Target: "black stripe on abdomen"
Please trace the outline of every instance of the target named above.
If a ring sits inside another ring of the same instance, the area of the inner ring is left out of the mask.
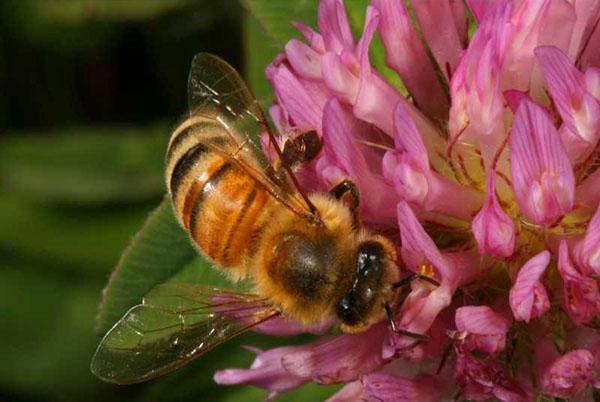
[[[219,130],[223,131],[223,126],[216,121],[207,120],[203,120],[192,124],[188,127],[184,129],[173,138],[171,140],[166,156],[167,163],[172,157],[174,152],[180,144],[184,142],[188,138],[192,136],[196,135],[200,132],[205,133],[212,127],[215,131]]]
[[[226,162],[214,171],[211,175],[204,183],[202,189],[199,194],[195,201],[190,215],[189,224],[189,232],[193,238],[195,238],[196,224],[199,212],[202,204],[208,194],[217,186],[219,182],[228,171],[230,171],[233,166],[230,162]]]
[[[169,185],[172,196],[174,197],[180,184],[181,184],[182,180],[204,153],[208,151],[207,147],[203,144],[199,143],[187,150],[180,158],[177,162],[172,172]]]

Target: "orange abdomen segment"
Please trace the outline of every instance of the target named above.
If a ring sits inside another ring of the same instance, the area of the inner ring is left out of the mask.
[[[199,181],[195,182],[189,194],[191,198],[197,187],[203,188],[191,202],[192,206],[190,210],[188,231],[198,246],[202,250],[218,264],[224,267],[233,267],[243,264],[245,260],[254,254],[254,244],[262,226],[266,203],[270,201],[268,193],[259,187],[253,179],[238,168],[226,162],[215,170],[210,179],[203,183]]]
[[[178,220],[187,231],[198,249],[222,267],[226,268],[235,277],[247,276],[247,261],[255,252],[257,238],[260,234],[273,203],[273,199],[263,186],[259,185],[251,175],[237,164],[231,155],[247,158],[244,162],[252,166],[255,162],[248,157],[239,155],[239,144],[234,140],[221,122],[209,115],[197,114],[184,121],[173,133],[167,152],[166,161],[166,180]]]
[[[174,166],[170,182],[171,195],[178,219],[190,235],[193,241],[199,249],[221,267],[231,269],[231,274],[236,277],[242,277],[248,275],[246,262],[255,252],[255,243],[264,223],[266,209],[270,206],[271,198],[262,186],[257,185],[256,181],[232,161],[218,154],[210,152],[208,148],[199,146],[182,153]]]

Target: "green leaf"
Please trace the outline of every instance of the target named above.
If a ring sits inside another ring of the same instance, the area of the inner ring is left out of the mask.
[[[106,0],[96,0],[90,3],[86,0],[55,0],[51,3],[45,2],[31,2],[31,17],[43,20],[48,23],[65,24],[84,24],[89,23],[90,19],[96,20],[119,21],[149,20],[166,13],[177,9],[189,4],[193,0],[156,0],[141,2],[138,0],[121,0],[117,2]]]
[[[104,277],[107,267],[114,265],[131,236],[144,220],[149,208],[146,204],[87,208],[82,207],[70,208],[31,201],[15,195],[0,192],[0,250],[10,250],[10,256],[41,265],[59,272],[94,274],[96,278]]]
[[[108,128],[74,128],[51,133],[42,136],[31,133],[14,133],[0,139],[0,179],[3,189],[11,190],[28,199],[78,205],[121,202],[141,201],[158,198],[164,190],[163,173],[164,150],[168,139],[168,130],[166,125],[157,125],[139,129]]]
[[[264,73],[264,69],[274,58],[281,49],[273,44],[273,40],[265,32],[257,19],[245,12],[244,17],[244,34],[245,40],[244,44],[245,60],[244,64],[245,68],[244,75],[250,87],[265,110],[274,98],[273,93]]]
[[[87,369],[91,352],[95,342],[90,318],[94,313],[97,302],[99,283],[82,276],[79,280],[42,267],[2,262],[0,272],[0,302],[2,306],[0,340],[2,346],[2,361],[0,365],[0,386],[4,393],[20,395],[20,400],[78,400],[87,398],[99,384],[92,378]]]
[[[298,21],[315,28],[316,22],[318,2],[314,0],[279,1],[267,0],[245,0],[246,7],[252,16],[257,19],[267,35],[271,38],[273,45],[282,50],[284,45],[289,39],[299,36],[297,31],[290,23],[291,20]]]
[[[97,333],[103,334],[131,307],[139,303],[144,295],[157,284],[166,282],[169,278],[191,263],[198,255],[191,245],[187,235],[179,226],[174,216],[170,202],[165,198],[158,208],[151,214],[143,227],[137,234],[123,254],[120,261],[112,274],[104,291],[104,295],[97,318]],[[201,268],[210,269],[206,266]]]
[[[177,222],[172,209],[170,200],[166,196],[162,203],[149,217],[143,227],[137,234],[123,254],[104,291],[104,298],[100,307],[97,319],[97,333],[103,334],[133,306],[140,303],[142,298],[156,285],[169,282],[203,284],[237,290],[248,290],[248,284],[243,282],[235,284],[230,281],[216,268],[193,248],[187,234]]]

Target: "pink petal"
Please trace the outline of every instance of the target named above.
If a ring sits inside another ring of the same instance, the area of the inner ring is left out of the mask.
[[[573,98],[577,97],[581,97],[583,88],[584,81],[583,74],[575,68],[572,61],[558,48],[551,46],[542,46],[535,49],[535,54],[545,75],[551,95],[557,108],[563,119],[569,119],[571,114],[571,110]]]
[[[590,275],[592,272],[600,276],[600,207],[598,207],[593,217],[589,223],[584,238],[576,244],[574,251],[575,258],[579,266],[585,274]]]
[[[434,172],[430,172],[427,176],[428,180],[428,189],[427,196],[420,205],[425,210],[440,213],[449,216],[468,221],[472,219],[483,203],[484,199],[483,194],[468,186],[461,185]]]
[[[439,132],[414,106],[403,97],[379,74],[371,68],[368,49],[373,35],[378,25],[380,17],[378,11],[372,6],[367,8],[364,30],[356,52],[359,57],[359,86],[356,98],[353,102],[353,111],[355,116],[374,125],[390,136],[393,134],[393,118],[395,109],[399,102],[405,105],[410,112],[416,126],[427,144],[439,144],[443,142]]]
[[[576,191],[575,199],[577,204],[581,204],[585,205],[589,207],[595,207],[600,201],[600,169],[598,169],[585,179],[577,186]]]
[[[324,0],[319,3],[318,16],[317,20],[319,29],[322,36],[326,50],[340,54],[344,49],[354,49],[354,41],[344,6],[341,0]]]
[[[584,75],[578,71],[566,55],[557,48],[549,46],[536,48],[535,53],[539,61],[555,104],[567,128],[577,136],[579,140],[586,143],[585,148],[577,147],[577,153],[573,150],[568,155],[573,155],[572,159],[577,159],[585,156],[592,151],[600,135],[600,104],[586,91]],[[563,136],[563,142],[568,151],[572,150],[576,145]]]
[[[577,18],[572,2],[566,1],[549,1],[548,9],[541,23],[540,31],[539,35],[538,46],[555,46],[562,50],[567,51],[569,48],[569,43],[573,41],[574,28]]]
[[[573,24],[573,28],[568,54],[571,59],[576,59],[585,44],[587,38],[593,29],[593,24],[597,22],[598,15],[600,15],[600,4],[595,0],[579,0],[573,3],[573,6],[576,18]]]
[[[522,100],[528,98],[527,93],[517,90],[508,90],[503,93],[509,107],[514,114],[518,108]]]
[[[504,350],[506,341],[506,336],[509,326],[509,322],[503,317],[487,306],[466,306],[457,309],[455,319],[457,329],[463,334],[464,338],[462,347],[468,351],[476,349],[492,354]]]
[[[442,118],[448,106],[447,101],[430,62],[420,41],[413,29],[408,15],[402,2],[390,0],[374,0],[371,5],[379,11],[381,16],[378,30],[384,44],[386,52],[386,64],[397,72],[408,90],[425,113],[432,118]]]
[[[357,381],[350,382],[348,383],[336,393],[326,400],[326,402],[337,402],[360,401],[367,400],[367,396],[361,381],[357,380]]]
[[[454,19],[454,21],[461,45],[467,43],[467,30],[468,26],[467,15],[467,9],[465,2],[457,0],[449,0],[450,5]]]
[[[282,364],[282,358],[290,352],[294,351],[296,347],[280,347],[263,352],[257,349],[250,349],[258,353],[250,369],[231,369],[217,370],[214,375],[214,381],[218,384],[230,385],[231,384],[250,384],[270,391],[274,394],[295,388],[309,381],[309,378],[304,378],[296,376],[285,370]]]
[[[287,59],[294,70],[300,77],[318,80],[322,79],[321,70],[321,54],[316,51],[304,43],[295,39],[291,39],[285,46],[285,51]]]
[[[481,151],[486,168],[490,166],[498,148],[501,144],[505,135],[504,124],[504,104],[500,84],[500,74],[504,59],[509,35],[509,26],[508,22],[510,7],[504,2],[498,2],[486,12],[485,17],[473,37],[452,78],[450,85],[450,93],[452,101],[448,125],[450,134],[453,138],[460,134],[463,142],[475,143]]]
[[[344,64],[339,56],[332,52],[328,52],[321,58],[321,67],[324,81],[328,89],[337,97],[347,103],[350,104],[354,103],[358,92],[358,86],[359,82],[356,76],[354,76],[348,67]]]
[[[597,19],[591,23],[590,29],[592,30],[591,34],[587,40],[587,47],[579,49],[580,57],[580,65],[585,68],[592,66],[596,67],[600,66],[600,51],[598,45],[600,42],[600,29],[598,29],[598,21]]]
[[[502,401],[521,402],[530,401],[531,397],[525,389],[513,379],[508,376],[502,369],[497,361],[489,359],[485,362],[476,358],[469,352],[455,347],[456,355],[456,360],[454,376],[456,382],[460,389],[459,393],[456,397],[462,399],[482,400],[493,397],[498,400]]]
[[[577,325],[586,324],[593,320],[600,311],[600,295],[596,281],[592,278],[581,274],[573,264],[570,258],[567,244],[564,239],[560,245],[558,255],[558,270],[563,280],[563,307],[573,322]]]
[[[482,203],[482,195],[470,187],[461,185],[430,170],[428,154],[420,134],[408,108],[400,102],[395,109],[394,120],[394,137],[397,150],[388,152],[384,158],[384,174],[388,180],[394,183],[396,190],[401,197],[417,205],[427,211],[432,211],[456,217],[460,219],[470,220]]]
[[[520,270],[514,283],[510,291],[509,298],[510,304],[515,320],[529,322],[531,318],[539,317],[550,309],[550,304],[547,293],[540,280],[544,272],[550,261],[550,253],[547,251],[542,251],[527,261]]]
[[[594,388],[600,388],[600,375],[597,374],[600,373],[600,341],[597,341],[591,349],[592,352],[595,358],[594,359],[594,370],[596,374],[593,384],[592,384]]]
[[[541,21],[539,31],[539,36],[536,46],[553,46],[566,51],[572,38],[572,33],[576,18],[574,8],[570,2],[562,0],[558,1],[549,0],[547,10]],[[530,97],[539,101],[547,99],[547,87],[538,62],[533,67],[528,92]]]
[[[409,155],[415,162],[421,170],[425,171],[429,170],[429,160],[426,148],[407,107],[400,102],[395,109],[394,120],[394,141],[397,149]]]
[[[591,381],[592,370],[594,361],[593,355],[588,350],[573,350],[555,360],[541,375],[541,389],[543,393],[553,397],[566,398],[573,398],[583,390]]]
[[[483,19],[493,3],[492,0],[466,0],[466,2],[477,23],[480,24]]]
[[[414,271],[426,260],[430,262],[437,271],[439,278],[452,276],[451,267],[442,255],[433,241],[427,234],[416,217],[412,210],[406,202],[402,201],[398,205],[397,209],[402,246],[402,259],[409,269]]]
[[[572,209],[573,204],[575,181],[573,171],[568,158],[547,112],[529,100],[525,99],[521,103],[516,113],[509,142],[510,152],[510,166],[514,192],[522,213],[534,223],[547,225],[554,222]]]
[[[372,124],[391,135],[393,131],[393,113],[398,102],[406,102],[394,88],[375,71],[372,70],[369,59],[368,50],[373,35],[379,23],[379,11],[370,5],[367,9],[363,34],[357,47],[357,55],[359,58],[360,69],[359,76],[359,88],[356,99],[354,101],[354,114],[361,119]]]
[[[311,28],[299,22],[295,21],[291,21],[291,23],[304,37],[308,42],[309,45],[316,51],[320,53],[325,53],[325,47],[322,36]]]
[[[318,335],[323,335],[332,324],[332,322],[325,321],[315,326],[308,327],[285,318],[281,316],[276,318],[266,321],[252,328],[251,331],[274,336],[291,336],[306,333]]]
[[[317,164],[317,170],[330,187],[335,186],[344,178],[351,178],[359,188],[361,218],[369,222],[389,222],[390,218],[395,216],[397,199],[392,187],[383,180],[383,176],[375,169],[379,169],[381,165],[380,158],[372,148],[357,142],[373,131],[371,127],[355,118],[348,107],[342,106],[337,99],[331,98],[324,108],[323,128],[324,150],[326,158],[321,159]]]
[[[586,69],[584,77],[586,90],[595,98],[600,101],[600,68],[594,67],[590,67]]]
[[[419,266],[425,262],[431,263],[437,272],[438,279],[442,278],[442,282],[450,286],[453,292],[456,287],[468,282],[479,273],[479,265],[474,262],[469,254],[462,252],[442,254],[433,241],[425,231],[412,210],[406,202],[402,201],[397,205],[398,221],[402,244],[401,252],[403,260],[409,269],[416,271]]]
[[[373,326],[361,334],[348,334],[329,337],[312,343],[291,349],[281,357],[281,364],[291,375],[302,378],[310,378],[315,382],[321,384],[328,384],[342,382],[348,382],[358,379],[361,375],[371,372],[385,363],[380,354],[382,342],[387,328],[383,323]]]
[[[385,373],[371,373],[362,377],[362,382],[369,400],[385,402],[409,402],[413,401],[430,402],[438,401],[441,396],[442,387],[438,378],[430,375],[423,374],[413,379]]]
[[[286,66],[282,64],[274,69],[273,72],[268,74],[272,77],[271,82],[275,90],[280,106],[284,108],[297,128],[302,131],[316,130],[321,131],[321,127],[322,109],[324,105],[324,95],[316,96],[314,92],[309,92],[309,86],[307,82],[303,82],[290,71]]]
[[[407,109],[402,104],[398,104],[395,111],[394,122],[394,139],[397,151],[390,151],[385,153],[383,161],[383,173],[387,180],[393,183],[398,194],[403,198],[418,205],[422,205],[429,191],[429,180],[430,172],[427,151],[412,119],[409,115]]]
[[[540,36],[540,32],[546,18],[551,1],[545,0],[539,0],[537,1],[526,1],[519,4],[515,4],[512,11],[510,21],[511,26],[510,33],[508,37],[510,44],[507,48],[504,63],[502,67],[502,78],[501,78],[503,89],[517,89],[522,91],[526,91],[530,88],[531,76],[535,62],[533,51],[538,45]]]
[[[288,114],[286,110],[276,103],[275,103],[269,107],[268,112],[271,119],[275,125],[278,133],[288,133],[294,131],[296,127],[293,127]],[[266,140],[263,149],[267,155],[270,153],[265,151],[269,148],[265,146],[269,144],[268,133],[264,133],[264,137]],[[272,160],[270,156],[269,155],[269,160]]]
[[[420,0],[412,3],[417,20],[425,39],[442,71],[446,75],[447,69],[454,71],[457,65],[462,52],[462,43],[453,18],[448,18],[453,14],[449,0]]]
[[[495,191],[495,174],[493,170],[488,171],[487,186],[487,191],[486,200],[483,207],[475,217],[472,222],[471,228],[477,242],[479,252],[482,254],[488,254],[498,258],[506,258],[511,256],[514,252],[515,238],[515,230],[512,220],[502,209],[497,199]]]
[[[422,206],[429,190],[429,184],[427,175],[427,171],[423,172],[419,167],[414,165],[418,162],[406,154],[400,154],[394,151],[390,151],[385,153],[382,161],[384,177],[393,184],[395,189],[399,196],[408,201]]]

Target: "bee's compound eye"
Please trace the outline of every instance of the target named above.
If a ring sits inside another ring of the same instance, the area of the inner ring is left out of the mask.
[[[360,320],[360,316],[356,308],[356,301],[354,293],[351,291],[343,297],[336,305],[336,311],[337,315],[342,322],[347,325],[353,325],[357,324]]]
[[[382,246],[379,242],[369,241],[359,245],[357,256],[357,273],[358,277],[365,278],[365,280],[370,277],[375,280],[379,280],[382,274],[382,263],[384,256],[384,250]]]

